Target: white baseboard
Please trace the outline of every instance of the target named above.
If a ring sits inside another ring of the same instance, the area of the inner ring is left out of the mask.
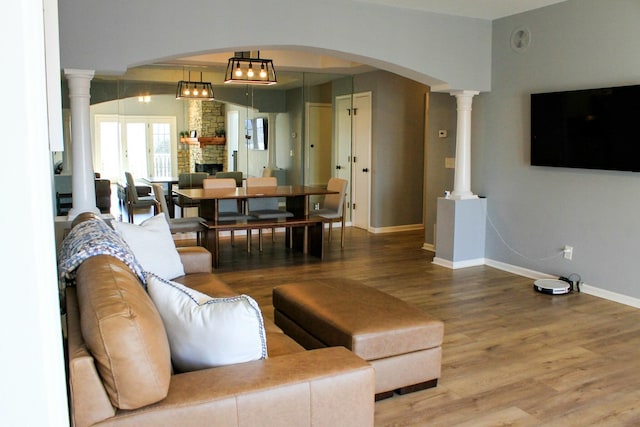
[[[485,264],[485,259],[483,258],[474,259],[461,261],[451,261],[438,257],[434,257],[433,264],[452,269],[464,268],[483,265]]]
[[[587,294],[609,300],[615,302],[630,306],[636,308],[640,308],[640,299],[631,297],[599,288],[586,284],[580,284],[580,291]]]
[[[582,283],[580,286],[580,292],[593,296],[630,306],[636,308],[640,308],[640,299],[617,293],[596,287],[588,284]],[[557,276],[520,267],[489,259],[485,259],[485,265],[515,274],[533,279],[550,278],[557,278]]]
[[[422,249],[425,250],[430,251],[435,253],[435,245],[433,244],[427,243],[423,243]]]
[[[514,274],[533,279],[544,279],[548,278],[553,279],[557,278],[557,276],[552,275],[536,271],[513,265],[490,259],[485,259],[485,265],[501,270],[509,272]]]
[[[375,234],[388,233],[407,231],[424,230],[424,224],[408,224],[410,225],[405,225],[385,227],[369,227],[369,231]]]

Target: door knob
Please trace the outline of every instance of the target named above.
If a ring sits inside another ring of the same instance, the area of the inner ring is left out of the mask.
[[[368,168],[364,168],[363,167],[362,172],[369,172],[369,169]]]

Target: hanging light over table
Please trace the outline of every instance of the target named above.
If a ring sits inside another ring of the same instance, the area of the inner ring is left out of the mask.
[[[277,83],[277,79],[275,69],[272,60],[261,58],[258,50],[257,57],[252,58],[249,52],[235,52],[234,57],[229,58],[227,67],[224,84],[247,84],[270,85]]]
[[[191,81],[190,76],[190,70],[189,73],[189,81],[182,80],[178,82],[176,94],[176,99],[189,99],[212,100],[214,99],[213,89],[211,82],[202,82],[202,71],[200,74],[200,81],[198,82]]]

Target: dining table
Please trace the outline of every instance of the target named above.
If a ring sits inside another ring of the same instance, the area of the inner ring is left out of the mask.
[[[169,216],[174,219],[175,215],[175,204],[172,195],[172,188],[174,184],[178,184],[179,181],[177,176],[149,176],[147,177],[141,177],[142,181],[150,185],[153,184],[162,184],[164,187],[164,192],[167,203],[167,207],[169,211]]]
[[[309,217],[309,204],[311,196],[320,196],[338,193],[325,187],[300,185],[280,185],[275,187],[256,187],[214,188],[206,189],[202,188],[176,189],[172,193],[200,203],[200,209],[199,216],[203,218],[207,227],[213,232],[209,234],[207,247],[213,253],[214,267],[218,264],[219,255],[218,232],[222,230],[246,230],[248,234],[248,248],[250,248],[250,229],[272,227],[284,227],[287,233],[285,241],[292,249],[311,254],[322,258],[324,251],[324,224],[321,217]],[[249,220],[236,222],[229,222],[219,221],[218,212],[218,205],[220,200],[236,199],[244,206],[249,198],[263,198],[275,197],[285,199],[286,210],[292,213],[294,217],[270,222]]]

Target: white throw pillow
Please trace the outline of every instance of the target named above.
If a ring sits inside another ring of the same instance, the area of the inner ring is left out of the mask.
[[[164,214],[159,214],[146,220],[139,225],[115,221],[112,222],[114,228],[126,242],[142,267],[146,271],[168,280],[184,275],[184,268],[174,242]]]
[[[173,364],[177,371],[183,372],[267,358],[266,334],[259,305],[250,297],[245,295],[227,298],[214,298],[175,282],[164,280],[153,275],[147,275],[147,289],[161,316],[168,336]]]

